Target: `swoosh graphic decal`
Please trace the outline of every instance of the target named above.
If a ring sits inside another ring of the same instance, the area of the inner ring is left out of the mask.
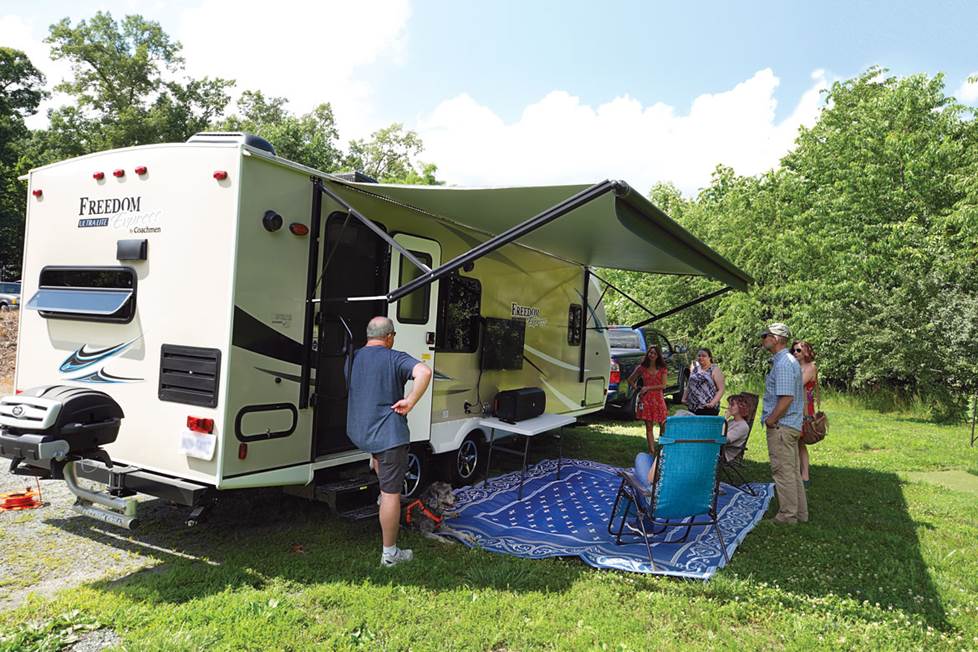
[[[558,359],[548,355],[528,345],[524,345],[524,350],[536,356],[549,363],[559,367],[573,371],[579,371],[579,364],[572,364]],[[591,370],[585,367],[585,372],[589,372]]]
[[[124,351],[142,336],[138,336],[132,340],[116,345],[92,351],[87,350],[87,343],[77,350],[64,360],[58,369],[63,373],[72,373],[99,363]]]
[[[71,381],[95,384],[109,384],[128,383],[141,382],[145,379],[139,378],[132,378],[116,376],[101,369],[88,375],[69,379],[65,379]]]

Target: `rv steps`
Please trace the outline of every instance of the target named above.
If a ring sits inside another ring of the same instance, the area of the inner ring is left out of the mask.
[[[354,508],[347,511],[338,513],[338,516],[351,521],[359,521],[378,518],[379,510],[379,506],[375,504],[365,505],[358,508]]]
[[[372,473],[317,484],[314,495],[317,501],[325,502],[335,514],[347,519],[357,521],[377,516],[380,508],[376,505],[379,494],[379,483],[377,477]]]

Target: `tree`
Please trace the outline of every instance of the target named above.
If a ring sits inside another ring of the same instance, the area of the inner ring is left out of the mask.
[[[405,183],[427,185],[440,185],[435,176],[438,168],[433,164],[417,163],[417,156],[423,149],[423,143],[416,132],[404,129],[402,124],[395,123],[373,133],[368,141],[362,139],[353,141],[349,144],[349,151],[344,161],[344,166],[350,170],[359,170],[383,183]]]
[[[17,180],[21,167],[21,153],[30,134],[23,120],[36,112],[40,102],[46,94],[43,88],[45,81],[43,74],[36,69],[24,52],[0,46],[0,275],[5,279],[8,275],[19,276],[22,252],[22,239],[26,193],[26,185]]]
[[[261,91],[245,91],[237,103],[239,113],[228,118],[219,127],[226,130],[248,132],[262,136],[274,146],[278,155],[323,171],[332,171],[339,168],[343,153],[338,148],[339,135],[330,103],[321,103],[312,112],[299,116],[294,116],[286,109],[287,99],[282,97],[266,98]]]
[[[119,23],[108,12],[98,12],[94,17],[73,25],[68,17],[51,26],[46,42],[50,44],[53,58],[69,60],[74,78],[59,83],[54,89],[73,96],[75,103],[55,110],[50,115],[50,128],[39,136],[46,162],[93,151],[158,142],[182,141],[221,117],[229,101],[228,91],[235,82],[222,79],[174,79],[183,69],[180,44],[169,37],[156,22],[134,15],[127,16]]]

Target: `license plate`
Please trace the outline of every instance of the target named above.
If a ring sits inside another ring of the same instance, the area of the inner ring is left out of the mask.
[[[180,445],[180,450],[188,456],[206,461],[210,461],[213,457],[216,447],[216,435],[203,433],[199,433],[188,430],[184,430],[181,434]]]

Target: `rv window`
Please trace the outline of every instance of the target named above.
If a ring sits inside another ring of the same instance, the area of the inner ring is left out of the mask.
[[[398,302],[397,316],[400,323],[410,323],[423,324],[428,322],[430,295],[430,284],[401,298]],[[399,287],[401,287],[422,275],[422,271],[409,261],[401,256],[399,272]],[[432,258],[430,254],[414,251],[410,253],[428,267],[432,265]]]
[[[576,346],[580,346],[582,339],[583,313],[583,307],[579,304],[571,304],[569,308],[568,317],[568,336],[567,340],[569,345]]]
[[[456,274],[451,274],[439,282],[438,316],[436,332],[436,351],[445,352],[461,352],[472,353],[477,350],[481,299],[481,285],[478,280]]]
[[[91,321],[107,321],[127,323],[133,319],[135,312],[136,273],[132,268],[124,267],[102,268],[61,268],[47,267],[41,270],[38,290],[26,305],[28,309],[38,310],[40,315],[46,318],[72,319]]]

